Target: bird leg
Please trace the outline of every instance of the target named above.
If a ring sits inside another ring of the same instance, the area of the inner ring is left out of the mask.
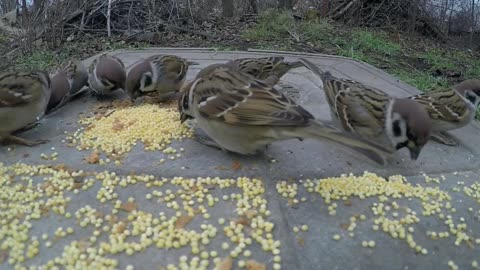
[[[445,132],[436,132],[431,135],[431,140],[435,141],[442,144],[450,146],[458,146],[459,144],[459,142],[454,138],[452,136]]]
[[[22,132],[33,129],[33,128],[37,128],[36,127],[41,125],[42,124],[38,121],[36,122],[34,122],[24,127],[19,130],[18,131],[18,132]]]
[[[8,142],[15,144],[23,145],[31,147],[34,146],[41,144],[44,144],[49,142],[49,140],[40,140],[32,141],[22,138],[13,135],[9,135],[3,139],[3,141]]]

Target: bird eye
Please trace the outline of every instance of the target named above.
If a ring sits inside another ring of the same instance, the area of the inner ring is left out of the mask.
[[[142,87],[145,88],[151,85],[152,83],[152,78],[150,74],[144,74],[144,76],[142,80]]]

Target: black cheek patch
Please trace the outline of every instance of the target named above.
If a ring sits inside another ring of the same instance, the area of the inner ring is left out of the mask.
[[[393,133],[395,137],[397,137],[401,136],[401,131],[400,122],[399,120],[395,120],[392,125],[393,129]]]
[[[152,83],[152,77],[147,75],[145,78],[144,85],[146,87],[150,86]]]
[[[476,104],[477,98],[477,96],[473,94],[469,93],[468,92],[466,96],[467,100],[469,100],[472,104]]]

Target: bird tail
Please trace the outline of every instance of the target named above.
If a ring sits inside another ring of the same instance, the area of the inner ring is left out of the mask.
[[[376,144],[370,141],[346,132],[342,131],[330,124],[317,120],[312,120],[310,126],[302,129],[304,137],[323,141],[326,140],[337,145],[346,147],[351,150],[362,155],[375,162],[381,165],[385,165],[388,163],[388,159],[394,151],[387,147]]]
[[[322,81],[324,81],[329,77],[333,75],[330,72],[326,71],[325,72],[323,71],[316,65],[310,61],[304,58],[300,58],[299,61],[300,63],[306,67],[316,75],[321,78]]]
[[[305,65],[301,62],[299,61],[296,61],[292,62],[283,62],[288,65],[290,69],[298,68],[303,66]]]
[[[329,71],[322,71],[319,67],[308,60],[303,58],[298,59],[314,74],[320,78],[322,82],[322,87],[326,97],[327,101],[331,108],[335,108],[336,98],[339,91],[343,89],[345,85],[337,80]]]

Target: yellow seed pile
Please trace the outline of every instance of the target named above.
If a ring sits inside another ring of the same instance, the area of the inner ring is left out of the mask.
[[[360,199],[377,198],[378,202],[373,202],[370,209],[373,217],[372,230],[377,231],[382,231],[395,239],[399,239],[406,242],[408,246],[420,254],[426,255],[429,251],[415,241],[414,226],[420,222],[422,216],[427,217],[435,217],[443,221],[447,231],[441,232],[425,231],[426,235],[432,239],[453,238],[453,243],[457,246],[463,243],[470,246],[476,239],[467,234],[468,230],[464,217],[455,221],[451,214],[457,212],[451,202],[451,196],[445,191],[441,190],[437,187],[424,187],[420,185],[411,185],[403,176],[392,176],[387,180],[371,173],[366,172],[363,176],[344,175],[340,177],[317,180],[307,180],[303,182],[303,187],[307,192],[319,194],[328,206],[329,215],[336,215],[338,204],[334,201],[344,201],[344,204],[353,204],[349,199],[356,198]],[[289,184],[284,181],[277,184],[277,193],[290,200],[300,192],[297,184]],[[342,224],[342,228],[348,231],[350,236],[354,236],[354,232],[358,220],[365,221],[368,217],[363,215],[351,216],[349,224]],[[399,199],[407,199],[420,205],[423,210],[421,214],[417,213],[405,204],[400,206]],[[480,185],[476,183],[464,189],[466,195],[478,199]],[[362,247],[375,247],[375,242],[363,240]],[[427,183],[440,183],[437,178],[425,177]],[[335,234],[332,239],[341,240],[340,234]]]
[[[247,267],[259,259],[259,255],[270,257],[270,266],[274,269],[281,269],[281,242],[274,237],[275,224],[269,220],[271,214],[264,196],[265,190],[262,180],[246,178],[229,179],[211,178],[188,179],[177,177],[171,179],[155,177],[151,175],[136,175],[120,176],[113,172],[88,173],[70,170],[64,166],[30,166],[23,164],[7,166],[0,163],[0,223],[0,254],[4,253],[8,259],[7,263],[16,269],[119,269],[119,262],[111,256],[115,254],[125,258],[150,248],[157,249],[164,253],[172,249],[182,249],[185,255],[179,257],[178,264],[159,265],[160,269],[212,269],[226,257],[231,258],[236,266]],[[40,232],[37,236],[32,230],[41,219],[55,220],[56,227],[50,233]],[[132,196],[130,192],[139,188],[147,190],[147,194],[141,192],[141,199],[156,206],[145,207],[138,202],[140,198]],[[96,192],[97,202],[80,201],[76,194]],[[54,255],[50,261],[41,260],[40,265],[33,265],[29,259],[47,254]],[[217,217],[215,207],[232,208],[228,216]],[[132,259],[126,269],[134,269],[136,260]],[[229,194],[225,199],[215,190],[222,190],[222,194]],[[76,235],[82,232],[88,232],[87,237]],[[60,253],[51,253],[59,248],[64,250]],[[99,187],[98,191],[92,187]]]
[[[477,200],[478,203],[480,203],[480,183],[478,182],[476,182],[469,186],[464,187],[464,189],[463,190],[466,195]]]
[[[92,149],[97,149],[107,153],[113,153],[121,155],[130,151],[137,142],[141,142],[145,145],[145,149],[149,151],[158,150],[165,150],[166,154],[175,152],[167,146],[174,140],[180,140],[192,136],[192,130],[185,125],[180,123],[178,111],[174,107],[170,106],[165,107],[151,104],[143,104],[145,105],[116,109],[111,113],[98,119],[95,117],[90,117],[79,120],[79,123],[86,126],[79,129],[73,135],[67,137],[67,142],[78,145],[77,150]]]

